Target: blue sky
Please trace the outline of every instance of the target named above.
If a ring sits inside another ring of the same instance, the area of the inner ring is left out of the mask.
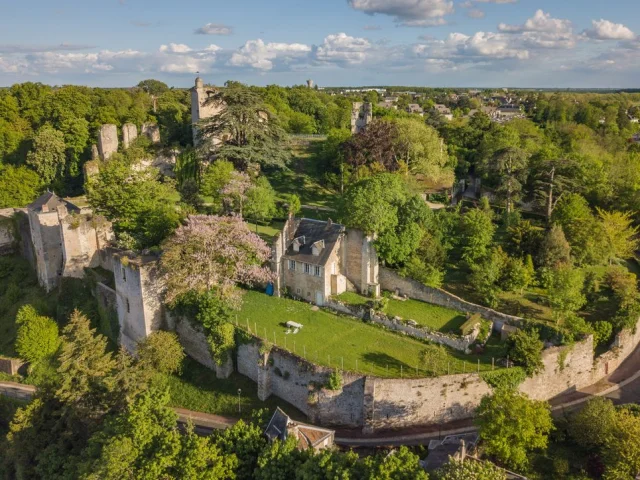
[[[179,0],[34,0],[26,1],[4,0],[0,22],[0,86],[28,80],[56,84],[73,83],[100,86],[130,86],[145,78],[156,78],[176,86],[190,86],[198,70],[206,82],[220,84],[231,78],[253,84],[300,84],[310,77],[320,85],[382,85],[556,87],[640,87],[640,0],[330,0]]]

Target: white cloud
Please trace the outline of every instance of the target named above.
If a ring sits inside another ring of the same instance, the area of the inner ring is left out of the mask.
[[[592,28],[584,31],[585,35],[590,38],[600,40],[633,40],[636,36],[629,28],[622,24],[617,24],[607,20],[603,19],[598,21],[594,20],[592,22]]]
[[[158,51],[165,53],[187,53],[193,50],[187,45],[183,44],[169,43],[169,45],[161,45]]]
[[[471,9],[467,12],[467,16],[471,18],[477,19],[484,18],[486,13],[482,10],[478,9],[473,8],[475,9]]]
[[[198,34],[207,35],[231,35],[233,32],[233,27],[222,24],[214,23],[209,23],[195,30],[194,33]]]
[[[260,70],[269,70],[273,69],[275,60],[280,60],[287,63],[299,58],[308,56],[311,51],[311,47],[304,44],[295,43],[291,44],[283,43],[266,43],[261,39],[247,41],[238,51],[234,52],[229,60],[228,64],[237,67],[248,66]]]
[[[522,44],[528,48],[557,49],[569,49],[575,46],[578,38],[573,32],[572,24],[569,20],[552,18],[549,13],[546,13],[542,10],[537,10],[533,17],[526,20],[524,24],[520,25],[511,25],[503,23],[498,25],[498,31],[502,33],[518,35],[515,41],[519,40]]]
[[[429,26],[440,25],[444,23],[434,23],[434,19],[441,18],[454,12],[453,2],[448,0],[348,0],[349,5],[354,9],[371,15],[376,14],[381,14],[390,16],[394,18],[396,22],[409,26]]]
[[[382,27],[378,25],[367,25],[363,27],[364,30],[371,31],[375,31],[382,30]]]
[[[510,25],[502,23],[498,25],[498,31],[508,33],[529,32],[534,32],[553,33],[557,34],[562,33],[572,33],[572,23],[568,20],[552,18],[550,14],[540,9],[536,11],[533,17],[528,19],[523,25]]]
[[[413,51],[419,58],[434,58],[453,61],[454,63],[477,62],[484,62],[492,60],[501,60],[510,59],[521,60],[529,58],[530,52],[526,49],[514,43],[511,35],[489,32],[478,32],[471,36],[461,33],[452,33],[444,40],[433,40],[428,43],[414,46]]]
[[[315,56],[318,61],[324,63],[334,63],[343,65],[354,64],[359,64],[365,61],[368,55],[372,50],[372,46],[368,39],[349,36],[346,33],[330,34],[324,39],[323,44],[317,47],[315,52]]]

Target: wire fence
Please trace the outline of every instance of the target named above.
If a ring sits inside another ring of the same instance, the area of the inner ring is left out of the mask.
[[[422,360],[417,359],[413,365],[391,358],[385,360],[367,359],[363,360],[356,358],[349,357],[345,360],[344,356],[338,353],[329,353],[307,345],[297,340],[294,333],[278,333],[265,327],[258,327],[257,322],[251,322],[247,319],[240,323],[236,317],[235,325],[239,328],[260,339],[292,353],[297,356],[317,365],[354,373],[389,378],[419,378],[449,375],[478,373],[503,368],[503,362],[496,358],[491,358],[491,363],[477,359],[469,360],[457,358],[446,353],[444,349],[441,354],[436,354]],[[506,362],[508,367],[509,363],[508,356]]]

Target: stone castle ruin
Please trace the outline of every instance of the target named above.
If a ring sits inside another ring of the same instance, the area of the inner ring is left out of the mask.
[[[206,337],[201,327],[183,318],[174,318],[163,304],[163,286],[158,269],[158,254],[116,251],[108,245],[111,235],[110,224],[100,221],[86,208],[47,192],[19,214],[28,215],[28,222],[0,222],[0,247],[16,243],[15,225],[30,244],[40,283],[48,290],[55,288],[63,277],[83,277],[85,269],[99,266],[113,273],[113,282],[98,281],[94,289],[99,304],[118,318],[120,344],[134,354],[138,343],[156,330],[175,330],[186,352],[199,362],[215,371],[215,375],[226,378],[235,370],[257,382],[259,399],[266,399],[271,395],[277,395],[308,415],[311,421],[327,426],[338,425],[361,428],[365,433],[383,429],[448,422],[471,417],[483,397],[492,391],[481,374],[473,372],[428,378],[380,378],[361,372],[343,372],[343,386],[334,391],[322,388],[332,371],[275,345],[264,346],[262,340],[249,332],[249,341],[239,345],[232,358],[219,365],[212,360]],[[413,296],[452,306],[458,302],[468,311],[474,307],[444,292],[423,287],[409,280],[400,281],[384,269],[373,268],[371,251],[366,248],[367,239],[360,234],[349,248],[351,232],[328,222],[316,222],[308,232],[303,220],[292,219],[287,231],[279,236],[273,248],[280,249],[273,268],[288,269],[290,259],[305,260],[295,254],[295,242],[307,261],[317,248],[320,258],[326,248],[327,257],[346,262],[327,277],[319,277],[331,289],[334,276],[345,275],[345,284],[358,289],[372,289],[371,275],[379,275],[381,284],[388,290],[399,289]],[[544,371],[524,381],[518,389],[535,399],[544,400],[594,384],[615,370],[640,345],[640,320],[636,329],[622,331],[615,337],[611,350],[594,359],[592,335],[573,345],[547,348],[543,353]],[[519,320],[496,312],[482,312],[495,323],[493,328]],[[315,239],[318,233],[322,237],[337,234],[333,249],[329,244],[330,238]],[[316,271],[303,269],[299,273],[312,278]],[[285,278],[279,287],[297,288]],[[353,255],[338,256],[341,249],[352,250]],[[299,239],[302,226],[309,238]],[[334,271],[330,263],[323,262],[322,267]],[[1,211],[2,217],[9,218],[10,211]],[[28,257],[28,249],[20,248],[22,254]]]
[[[198,132],[197,125],[200,120],[212,117],[217,115],[224,109],[224,105],[211,103],[206,101],[216,92],[216,87],[205,85],[201,77],[195,78],[195,85],[191,90],[191,109],[192,129],[193,141],[194,145],[198,145]],[[218,145],[222,140],[214,138],[213,141],[214,145]]]
[[[373,119],[373,113],[372,104],[367,102],[354,102],[353,104],[351,116],[351,131],[353,135],[359,133],[366,128],[366,127]]]
[[[56,287],[62,277],[71,277],[80,278],[84,277],[84,268],[98,267],[101,263],[100,254],[113,238],[110,222],[103,217],[93,214],[90,208],[77,206],[69,200],[60,198],[52,192],[46,192],[27,207],[26,211],[29,223],[37,273],[40,285],[49,291]]]

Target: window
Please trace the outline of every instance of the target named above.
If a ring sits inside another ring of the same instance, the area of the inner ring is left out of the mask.
[[[311,272],[311,265],[309,264],[304,264],[304,273],[306,274],[310,274]]]
[[[291,270],[295,271],[296,267],[296,263],[295,260],[289,260],[289,270]]]
[[[123,282],[126,282],[126,269],[123,264],[121,267],[122,271],[122,278]]]
[[[300,294],[301,293],[301,289],[299,288],[297,288],[296,291],[297,294]]]
[[[130,303],[128,299],[126,299],[126,305],[127,313],[130,313]]]
[[[314,275],[318,277],[322,276],[321,275],[321,267],[317,266],[315,266],[314,269]]]

